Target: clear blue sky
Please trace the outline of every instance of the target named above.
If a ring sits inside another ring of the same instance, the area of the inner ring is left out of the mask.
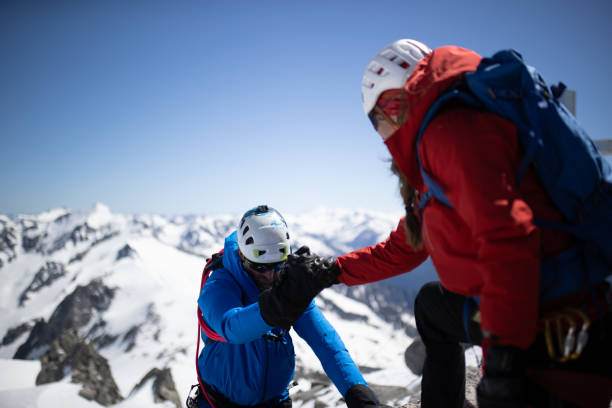
[[[57,207],[86,208],[101,200],[114,212],[175,214],[240,212],[264,201],[289,214],[319,206],[401,211],[395,179],[389,174],[386,149],[362,112],[359,84],[366,64],[379,49],[398,38],[416,38],[434,48],[450,44],[464,46],[486,56],[502,48],[515,48],[551,82],[562,81],[578,91],[577,118],[595,139],[610,138],[611,102],[604,97],[612,94],[612,3],[608,0],[586,1],[449,1],[213,1],[4,1],[0,4],[0,213],[34,213]]]

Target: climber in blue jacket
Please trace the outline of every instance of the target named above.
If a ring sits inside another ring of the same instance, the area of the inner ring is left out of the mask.
[[[237,229],[226,238],[220,267],[211,273],[201,291],[198,302],[205,324],[221,339],[215,340],[201,331],[205,345],[197,361],[202,388],[197,406],[218,408],[231,407],[291,407],[288,388],[293,379],[295,368],[295,354],[290,331],[291,327],[308,343],[320,361],[325,372],[345,399],[348,408],[379,407],[378,400],[365,381],[338,334],[312,300],[322,288],[312,286],[313,279],[303,276],[298,272],[288,276],[283,267],[288,260],[310,255],[306,247],[300,248],[295,254],[291,254],[287,224],[279,211],[264,205],[245,212]]]

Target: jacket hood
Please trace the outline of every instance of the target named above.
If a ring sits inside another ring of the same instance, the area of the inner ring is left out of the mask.
[[[463,48],[452,46],[445,46],[437,49],[428,54],[417,66],[404,87],[407,94],[408,113],[406,122],[391,136],[385,142],[394,160],[411,185],[421,193],[424,189],[424,183],[419,169],[416,152],[416,143],[418,131],[423,120],[429,109],[438,97],[452,84],[463,77],[466,72],[475,71],[481,59],[479,55],[472,51]]]
[[[237,238],[237,231],[235,231],[226,237],[224,246],[223,257],[223,267],[228,270],[242,288],[248,299],[256,299],[259,294],[259,290],[249,275],[244,269],[238,251],[239,248]]]

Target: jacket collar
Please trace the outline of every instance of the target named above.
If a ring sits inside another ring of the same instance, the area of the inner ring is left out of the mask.
[[[249,275],[244,269],[238,251],[237,232],[235,231],[227,237],[226,236],[223,254],[223,265],[232,275],[241,287],[243,291],[247,294],[247,298],[250,299],[259,295],[259,290]]]

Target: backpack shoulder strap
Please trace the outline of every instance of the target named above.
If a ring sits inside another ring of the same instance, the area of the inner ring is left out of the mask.
[[[420,156],[420,145],[426,128],[434,117],[439,113],[442,108],[452,101],[460,101],[473,108],[482,109],[482,104],[472,94],[461,89],[461,81],[451,86],[450,90],[439,96],[429,109],[422,122],[417,134],[416,148],[418,165],[424,182],[428,190],[422,193],[419,208],[422,211],[432,197],[434,197],[448,207],[454,208],[452,204],[446,196],[443,190],[432,176],[425,171],[423,167],[422,160]]]
[[[206,264],[202,273],[200,292],[201,292],[211,272],[222,267],[223,267],[222,257],[223,253],[223,249],[217,253],[213,254],[211,258],[208,259]],[[219,341],[226,342],[225,338],[218,334],[211,328],[207,324],[204,319],[202,312],[199,306],[197,308],[198,328],[203,331],[210,340],[215,341]],[[198,341],[201,334],[198,331]]]
[[[204,320],[202,312],[198,304],[197,309],[198,328],[197,326],[197,342],[195,358],[196,371],[198,379],[198,382],[203,393],[210,406],[214,408],[214,406],[209,396],[206,392],[206,389],[202,381],[198,361],[201,336],[201,331],[204,331],[205,334],[210,340],[215,341],[227,342],[227,340],[210,328]],[[211,258],[208,258],[202,273],[200,292],[201,292],[211,272],[215,270],[223,267],[222,256],[223,258],[223,249],[217,253],[213,254]]]

